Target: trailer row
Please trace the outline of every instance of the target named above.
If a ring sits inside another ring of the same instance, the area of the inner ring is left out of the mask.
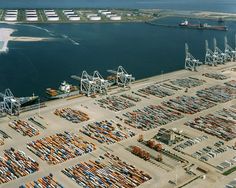
[[[62,172],[82,187],[92,188],[97,187],[101,187],[106,188],[110,187],[119,188],[117,187],[132,188],[137,187],[151,179],[151,176],[150,176],[144,172],[139,170],[133,166],[123,161],[116,156],[106,153],[104,158],[102,155],[98,160],[93,161],[92,159],[87,162],[81,162],[74,166],[64,169]]]
[[[99,142],[100,143],[112,144],[131,137],[135,136],[135,133],[131,130],[128,128],[121,126],[123,125],[117,124],[116,124],[113,122],[105,120],[105,121],[91,123],[87,125],[84,125],[82,129],[79,131],[86,135]]]
[[[67,132],[63,132],[65,133],[60,133],[50,136],[34,141],[31,142],[27,144],[27,148],[36,155],[43,160],[47,161],[49,164],[53,164],[54,165],[82,155],[93,151],[96,149],[95,145],[86,141],[78,135],[73,133]]]
[[[233,139],[236,138],[236,132],[235,125],[236,127],[236,122],[227,118],[219,117],[212,114],[209,114],[205,116],[201,116],[196,118],[192,121],[188,121],[184,124],[186,125],[193,128],[204,132],[217,137],[223,140],[228,141]]]
[[[90,119],[88,115],[88,114],[85,113],[79,110],[75,110],[70,108],[63,108],[61,109],[56,109],[54,113],[54,114],[74,123],[78,123],[82,122],[87,121]]]
[[[137,109],[131,112],[126,112],[128,113],[122,114],[127,118],[123,121],[125,121],[125,123],[135,128],[141,129],[144,130],[148,130],[172,122],[184,117],[181,113],[177,112],[175,112],[167,108],[157,105],[150,105],[146,107],[145,107],[142,109]]]

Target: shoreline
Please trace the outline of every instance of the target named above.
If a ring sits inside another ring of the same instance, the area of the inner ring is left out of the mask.
[[[185,74],[191,76],[192,71],[187,70],[183,69],[179,69],[181,70],[177,70],[170,72],[169,72],[162,74],[158,74],[154,76],[147,77],[139,79],[134,81],[131,85],[131,89],[133,89],[132,87],[136,87],[137,85],[139,86],[143,84],[144,85],[149,85],[159,82],[157,83],[165,82],[169,80],[177,77],[177,75],[180,75]],[[206,71],[209,69],[209,66],[207,65],[202,65],[198,67],[199,71],[197,71],[203,73],[208,72],[212,72],[212,68],[217,70],[217,72],[223,72],[229,69],[231,69],[236,67],[236,62],[229,62],[221,67],[222,66],[215,67],[211,67],[210,66],[210,71]],[[68,101],[80,98],[86,98],[91,99],[91,97],[88,97],[84,95],[70,99],[70,97],[54,99],[50,100],[51,99],[43,101],[44,104],[52,104],[56,103],[60,101]],[[127,89],[126,87],[126,89],[119,87],[114,87],[116,88],[111,88],[110,92],[109,90],[109,95],[115,95],[119,93],[125,92]],[[193,72],[193,74],[197,73],[198,72]],[[100,96],[98,93],[96,96]]]
[[[0,53],[7,53],[9,49],[8,48],[8,42],[11,40],[12,36],[11,38],[12,32],[13,34],[16,30],[9,28],[0,28],[0,41],[3,43],[1,47],[0,45]]]

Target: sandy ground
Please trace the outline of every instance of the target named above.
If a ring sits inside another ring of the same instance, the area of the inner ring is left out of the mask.
[[[15,31],[14,29],[6,28],[0,28],[0,41],[3,41],[4,42],[2,47],[0,49],[0,53],[3,52],[7,52],[8,50],[8,43],[10,39],[11,41],[11,34]]]
[[[10,41],[27,42],[34,42],[45,41],[52,40],[52,38],[33,37],[28,37],[24,36],[20,37],[13,37],[11,36],[13,32],[17,31],[16,30],[9,28],[0,28],[0,41],[3,41],[3,46],[0,46],[0,53],[3,53],[8,51],[8,42]]]
[[[45,41],[52,40],[50,38],[46,38],[36,37],[11,37],[10,40],[13,41],[28,42],[32,42]]]

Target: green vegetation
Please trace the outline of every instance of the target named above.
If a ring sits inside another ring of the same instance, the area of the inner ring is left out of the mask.
[[[228,175],[234,172],[235,170],[236,172],[236,166],[234,167],[233,167],[230,169],[224,172],[223,175],[227,176]]]

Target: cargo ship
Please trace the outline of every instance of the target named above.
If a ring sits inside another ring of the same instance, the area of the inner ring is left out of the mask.
[[[18,99],[21,105],[21,107],[29,106],[30,105],[34,104],[38,101],[39,97],[40,96],[36,96],[33,94],[32,96],[26,97],[19,97]]]
[[[74,86],[70,84],[65,81],[63,81],[59,87],[59,89],[55,90],[57,89],[47,88],[46,90],[47,98],[50,99],[55,99],[64,98],[72,96],[77,95],[80,93],[79,88],[76,86]]]
[[[212,30],[227,31],[228,29],[228,27],[224,25],[210,25],[206,23],[202,24],[203,23],[197,24],[192,24],[187,21],[189,20],[186,20],[178,25],[181,27],[193,29],[208,30]]]

